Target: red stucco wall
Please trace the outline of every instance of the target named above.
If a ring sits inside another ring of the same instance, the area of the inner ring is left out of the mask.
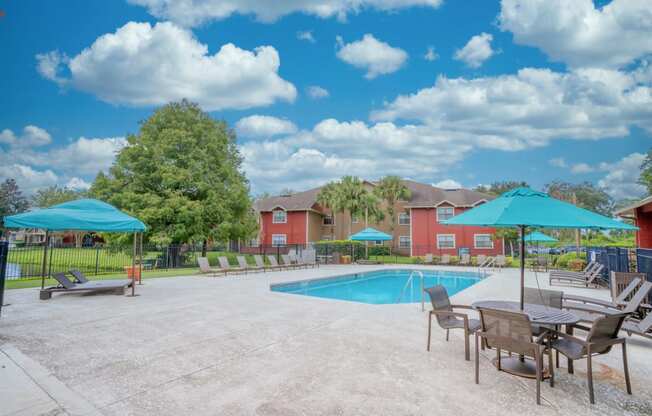
[[[436,208],[412,208],[412,256],[422,256],[429,253],[437,255],[446,254],[457,255],[460,248],[469,248],[472,256],[480,254],[492,255],[503,254],[503,245],[502,240],[494,240],[494,248],[474,248],[474,234],[494,234],[495,229],[486,227],[466,226],[449,226],[441,224],[436,221]],[[437,249],[437,234],[455,234],[455,249]],[[464,211],[463,209],[455,208],[455,215]]]
[[[647,206],[637,208],[635,213],[636,219],[636,224],[640,229],[636,232],[637,246],[641,248],[652,248],[652,203]]]
[[[287,244],[306,244],[306,211],[289,211],[287,214],[287,223],[281,224],[274,224],[272,221],[272,212],[261,212],[261,228],[260,243],[264,245],[272,245],[272,234],[286,234],[287,238]]]

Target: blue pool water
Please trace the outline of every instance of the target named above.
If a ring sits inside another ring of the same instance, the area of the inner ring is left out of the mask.
[[[382,270],[347,275],[271,285],[271,291],[335,299],[374,304],[412,303],[421,301],[421,288],[420,277],[415,274],[414,280],[408,284],[410,274],[415,270],[400,269]],[[436,285],[445,285],[450,297],[480,281],[482,277],[479,273],[457,271],[420,270],[424,276],[424,288]],[[425,299],[429,301],[426,294]]]

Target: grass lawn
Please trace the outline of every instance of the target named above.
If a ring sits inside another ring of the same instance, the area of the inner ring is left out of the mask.
[[[179,268],[177,269],[147,271],[143,271],[143,279],[170,277],[194,275],[200,274],[198,268]],[[41,279],[38,278],[30,279],[6,280],[6,289],[36,288],[41,286]],[[122,279],[126,278],[125,273],[114,273],[112,274],[106,274],[95,276],[86,276],[91,280],[95,280]],[[55,285],[58,283],[53,279],[46,279],[45,283],[46,287]]]

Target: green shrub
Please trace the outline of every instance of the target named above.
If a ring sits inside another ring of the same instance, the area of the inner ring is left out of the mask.
[[[331,254],[334,252],[338,252],[342,255],[351,255],[351,248],[353,245],[353,249],[356,259],[364,257],[365,249],[364,243],[358,241],[342,240],[322,240],[314,243],[315,250],[317,255],[324,255]]]
[[[552,263],[554,267],[561,269],[569,269],[569,262],[579,259],[585,262],[586,258],[586,253],[580,253],[579,258],[577,253],[570,252],[572,253],[567,253],[554,257]]]
[[[371,246],[368,248],[368,252],[370,256],[385,256],[390,255],[390,247],[384,246]]]

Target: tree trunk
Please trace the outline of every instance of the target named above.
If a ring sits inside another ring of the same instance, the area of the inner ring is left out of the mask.
[[[202,243],[202,257],[206,257],[207,253],[207,241],[205,238]]]
[[[514,252],[513,241],[511,240],[509,240],[510,254],[511,257],[514,258]]]

